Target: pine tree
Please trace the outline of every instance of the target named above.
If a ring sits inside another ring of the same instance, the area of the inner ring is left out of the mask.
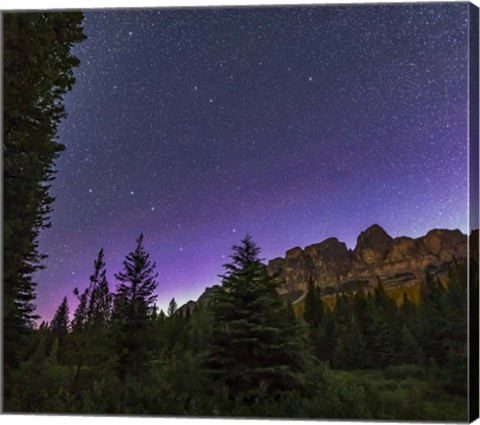
[[[313,329],[317,327],[320,323],[322,319],[323,315],[324,308],[323,303],[320,296],[319,288],[316,288],[314,284],[313,280],[310,276],[307,287],[307,293],[305,297],[304,304],[304,319],[309,325]]]
[[[214,324],[214,331],[208,355],[208,366],[214,380],[224,383],[232,394],[241,395],[246,400],[254,400],[258,389],[262,387],[272,396],[283,390],[288,390],[302,387],[302,375],[306,362],[304,341],[292,331],[292,325],[286,308],[277,293],[278,281],[275,276],[270,276],[258,256],[260,251],[249,235],[239,245],[233,247],[232,261],[224,265],[225,273],[222,277],[222,286],[218,287],[211,302]]]
[[[309,328],[310,342],[313,350],[313,354],[320,360],[324,361],[328,360],[333,352],[333,348],[329,346],[329,343],[324,326],[322,324],[326,315],[324,303],[321,298],[320,288],[315,287],[312,279],[310,276],[307,288],[307,293],[304,300],[304,312],[303,317]]]
[[[76,287],[74,293],[79,300],[77,311],[74,316],[74,321],[79,323],[81,328],[88,329],[94,327],[107,327],[107,322],[111,319],[112,301],[113,296],[109,290],[109,285],[106,276],[106,266],[104,262],[104,252],[102,248],[94,262],[94,272],[89,279],[89,285],[81,295]]]
[[[78,304],[75,310],[74,315],[72,322],[72,332],[82,332],[85,328],[87,324],[88,317],[87,316],[87,305],[89,301],[89,292],[87,288],[81,295],[78,288],[74,288],[74,294],[78,300]]]
[[[165,322],[166,318],[166,316],[163,310],[159,310],[161,311],[159,312],[157,320],[161,323]]]
[[[173,299],[170,301],[167,313],[169,317],[173,317],[175,314],[177,310],[177,302],[176,304],[175,298],[171,298]]]
[[[365,335],[368,328],[371,324],[372,320],[371,315],[372,315],[373,303],[365,296],[365,292],[363,290],[359,290],[354,296],[352,300],[352,311],[356,318],[360,331]]]
[[[447,358],[447,354],[445,350],[445,333],[448,328],[448,324],[446,298],[446,293],[445,289],[438,279],[434,279],[429,273],[425,273],[425,278],[421,290],[421,295],[420,302],[418,306],[418,318],[419,323],[418,340],[426,356],[434,359],[436,363],[441,364],[445,362]]]
[[[337,344],[338,332],[339,327],[332,311],[328,307],[325,311],[322,323],[313,336],[316,356],[319,360],[332,362],[335,349]]]
[[[345,295],[337,294],[336,299],[335,306],[333,311],[336,323],[340,329],[340,327],[347,328],[351,321],[352,311],[349,298]]]
[[[79,302],[74,314],[74,318],[72,322],[72,332],[70,340],[70,360],[76,367],[72,390],[75,394],[78,388],[83,368],[86,364],[91,370],[98,366],[98,362],[106,362],[111,356],[111,335],[107,330],[111,312],[112,296],[109,291],[108,282],[106,276],[106,267],[103,259],[105,254],[101,249],[94,263],[94,271],[90,278],[89,286],[80,294],[76,287],[74,294],[78,297]]]
[[[36,284],[33,278],[34,271],[42,268],[45,256],[38,251],[38,236],[40,231],[50,226],[48,217],[52,210],[53,197],[48,192],[55,173],[54,161],[65,147],[56,140],[57,125],[65,116],[62,96],[72,88],[74,81],[73,70],[80,62],[71,52],[71,47],[85,38],[82,27],[83,13],[23,13],[5,13],[3,17],[3,107],[3,172],[4,230],[3,305],[4,357],[6,369],[18,366],[22,335],[31,332],[36,317],[34,300]]]
[[[104,260],[104,251],[102,248],[98,254],[97,258],[94,262],[94,272],[90,277],[90,283],[89,287],[90,297],[88,305],[87,314],[88,322],[95,327],[106,327],[111,317],[112,311],[113,297],[109,289],[109,284],[106,275],[106,266]]]
[[[153,324],[150,318],[157,296],[155,292],[157,285],[155,269],[156,264],[151,262],[148,255],[143,246],[143,233],[137,238],[135,250],[128,254],[123,264],[124,270],[114,275],[120,282],[117,286],[117,291],[115,295],[115,318],[117,333],[117,345],[119,352],[119,375],[122,379],[129,375],[139,375],[149,373],[146,367],[150,354],[152,341],[149,337],[149,331]]]
[[[67,297],[64,297],[61,303],[57,309],[53,318],[50,324],[50,328],[52,332],[58,336],[62,336],[66,335],[69,331],[69,310]]]
[[[88,307],[91,297],[90,291],[88,287],[83,293],[79,292],[78,288],[74,288],[74,294],[78,300],[78,304],[75,310],[71,326],[72,330],[69,343],[69,359],[71,364],[76,365],[76,371],[74,377],[72,391],[76,392],[79,379],[82,368],[88,357],[92,342],[92,336],[89,328]]]
[[[64,297],[55,314],[50,324],[50,329],[54,338],[54,344],[50,351],[50,358],[64,362],[67,356],[67,338],[70,330],[69,311],[68,302],[67,297]]]
[[[468,328],[468,287],[469,277],[467,273],[467,264],[459,261],[455,260],[449,273],[448,277],[449,281],[448,288],[445,295],[445,310],[447,326],[445,330],[445,337],[448,341],[447,343],[451,350],[461,353],[466,349]],[[472,290],[474,275],[470,280],[472,283]]]
[[[416,327],[418,323],[418,319],[417,314],[418,314],[416,305],[408,298],[407,294],[403,293],[403,300],[398,312],[400,322],[406,325],[410,332],[414,332]]]
[[[116,297],[119,301],[119,305],[123,309],[124,319],[128,321],[145,320],[148,315],[152,310],[157,297],[155,293],[157,287],[157,283],[156,279],[158,275],[155,271],[156,263],[149,260],[149,254],[144,250],[143,243],[144,234],[140,234],[136,241],[136,247],[134,251],[128,254],[123,263],[124,271],[115,274],[115,278],[122,283],[117,285]]]
[[[183,349],[187,339],[188,339],[185,330],[185,324],[186,322],[184,314],[179,314],[178,307],[174,297],[169,304],[167,311],[168,318],[165,329],[167,346],[168,350],[172,350],[174,348]]]
[[[377,275],[377,286],[374,291],[374,303],[376,307],[382,311],[385,318],[390,321],[394,321],[397,309],[396,303],[392,298],[388,296],[385,290],[383,283]]]
[[[372,324],[368,330],[368,351],[370,352],[371,358],[374,363],[375,367],[384,367],[396,362],[395,354],[396,342],[394,330],[386,319],[384,311],[376,309],[373,313],[372,320]]]

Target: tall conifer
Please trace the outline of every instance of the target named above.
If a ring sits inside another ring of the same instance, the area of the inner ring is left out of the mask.
[[[222,286],[217,289],[212,301],[213,319],[215,324],[213,337],[208,358],[208,366],[214,379],[225,384],[233,394],[240,394],[247,400],[254,400],[257,389],[264,387],[269,395],[275,395],[280,391],[302,387],[302,373],[306,363],[304,342],[292,329],[291,315],[277,293],[278,281],[276,277],[269,275],[265,266],[259,259],[260,250],[249,235],[239,245],[233,247],[232,261],[224,265],[225,273],[222,277]]]

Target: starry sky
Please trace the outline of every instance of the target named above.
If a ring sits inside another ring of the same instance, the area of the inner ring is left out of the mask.
[[[432,4],[352,5],[321,7],[85,10],[85,32],[89,39],[73,49],[82,63],[75,71],[77,82],[65,99],[68,115],[59,128],[58,137],[68,147],[57,162],[58,174],[51,191],[56,198],[51,227],[40,235],[40,249],[50,256],[43,271],[37,273],[37,313],[48,321],[65,294],[73,307],[72,289],[86,287],[99,249],[104,247],[111,288],[116,286],[113,274],[120,271],[123,258],[135,247],[135,238],[144,231],[146,248],[158,266],[158,306],[165,307],[173,296],[179,304],[198,297],[205,287],[216,284],[232,245],[250,232],[267,260],[282,255],[289,248],[309,245],[334,235],[354,249],[357,234],[375,222],[381,225],[393,236],[421,236],[434,227],[467,229],[467,77],[468,3]]]

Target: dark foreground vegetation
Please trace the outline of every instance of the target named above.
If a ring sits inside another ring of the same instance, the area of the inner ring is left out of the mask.
[[[36,328],[34,271],[42,266],[42,256],[38,249],[38,233],[47,226],[53,200],[49,195],[49,184],[55,172],[54,161],[63,147],[55,138],[57,124],[65,115],[61,98],[74,84],[72,69],[79,63],[69,50],[83,38],[81,13],[12,13],[4,15],[4,280],[3,291],[4,367],[4,410],[10,412],[44,412],[67,413],[325,418],[467,420],[467,288],[466,263],[453,261],[445,283],[426,275],[419,303],[413,303],[406,297],[399,305],[387,296],[380,281],[374,294],[359,292],[350,296],[337,296],[333,307],[325,306],[316,288],[310,283],[303,315],[297,318],[292,306],[282,300],[277,291],[278,278],[269,275],[259,259],[259,251],[249,236],[235,247],[219,286],[208,305],[199,305],[192,311],[178,309],[173,299],[166,314],[155,309],[157,276],[140,237],[111,288],[106,276],[102,250],[98,254],[87,289],[73,291],[79,303],[71,316],[66,297],[61,303],[52,321]],[[478,286],[478,275],[474,275],[470,284]]]

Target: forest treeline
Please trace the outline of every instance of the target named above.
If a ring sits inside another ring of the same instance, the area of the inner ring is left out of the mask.
[[[69,413],[328,418],[467,420],[467,269],[465,261],[452,261],[447,278],[444,283],[426,273],[419,303],[412,303],[406,295],[400,306],[387,295],[380,279],[374,293],[357,292],[353,295],[337,295],[335,305],[327,308],[312,281],[308,285],[303,316],[296,317],[292,305],[282,299],[278,291],[279,277],[269,275],[259,256],[259,249],[249,235],[233,248],[230,262],[226,264],[221,286],[215,289],[209,302],[179,311],[173,298],[166,313],[156,309],[157,273],[140,235],[133,250],[124,260],[122,270],[115,274],[115,289],[107,280],[103,249],[95,260],[88,287],[82,291],[74,290],[78,305],[70,315],[67,297],[63,299],[50,323],[44,323],[32,333],[28,347],[22,354],[20,367],[13,372],[11,386],[7,388],[6,409],[12,411]]]

